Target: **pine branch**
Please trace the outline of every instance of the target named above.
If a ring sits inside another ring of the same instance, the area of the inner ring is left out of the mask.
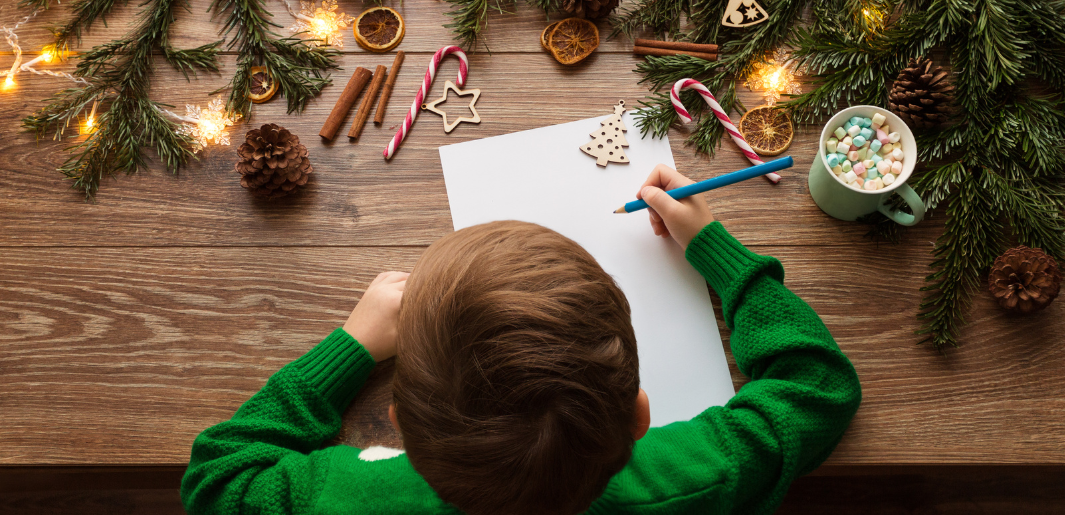
[[[81,41],[82,33],[94,24],[98,19],[102,20],[112,11],[116,4],[115,0],[77,0],[70,5],[73,16],[62,26],[53,30],[55,48],[65,50],[69,48],[71,40],[78,45]],[[41,3],[47,4],[48,0],[32,0]],[[123,0],[123,4],[127,3]]]
[[[175,124],[164,117],[158,104],[149,99],[154,58],[153,51],[159,49],[173,66],[186,75],[201,69],[218,70],[215,58],[220,42],[188,50],[172,49],[167,37],[174,20],[174,10],[185,3],[181,0],[152,0],[146,7],[136,28],[124,38],[96,46],[81,57],[73,75],[92,79],[90,84],[61,91],[48,100],[44,108],[23,120],[23,127],[42,135],[53,129],[56,139],[61,138],[71,123],[77,125],[78,118],[94,101],[99,103],[94,125],[96,129],[83,140],[68,149],[72,156],[58,169],[73,181],[73,187],[84,192],[87,199],[92,199],[98,190],[102,179],[119,171],[134,173],[148,164],[143,154],[144,147],[152,147],[167,169],[174,172],[190,158],[194,157],[192,141],[186,136],[175,133]]]
[[[214,0],[208,10],[225,17],[220,34],[230,39],[227,48],[238,50],[237,68],[231,83],[227,109],[246,118],[250,114],[251,102],[249,98],[252,66],[264,66],[286,98],[289,113],[298,113],[332,81],[324,72],[338,67],[335,61],[336,50],[320,47],[311,47],[298,38],[285,38],[273,32],[273,28],[281,26],[269,20],[273,15],[266,9],[263,0]]]
[[[987,194],[987,170],[976,168],[970,170],[963,181],[958,184],[958,193],[948,201],[946,230],[938,239],[933,254],[936,258],[930,266],[935,271],[925,279],[928,284],[920,289],[928,292],[920,306],[919,318],[925,321],[918,333],[929,335],[919,343],[930,342],[937,351],[948,345],[956,347],[958,333],[967,313],[972,293],[978,289],[980,272],[988,268],[1006,245],[1000,220],[1001,208]]]
[[[681,20],[690,13],[689,0],[641,0],[634,7],[621,9],[616,17],[611,20],[612,26],[611,39],[621,33],[630,37],[635,33],[642,30],[649,30],[658,36],[677,37],[680,33]]]

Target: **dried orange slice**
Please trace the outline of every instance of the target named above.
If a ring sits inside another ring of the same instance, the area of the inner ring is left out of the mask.
[[[548,40],[551,33],[557,26],[561,21],[555,21],[547,26],[542,32],[540,37],[540,41],[543,48],[550,51],[550,48],[548,44]]]
[[[552,53],[556,60],[565,65],[572,65],[588,57],[599,46],[599,34],[595,24],[587,20],[579,18],[569,18],[558,22],[557,26],[552,30],[548,38],[548,48]]]
[[[397,46],[402,40],[405,33],[405,26],[403,18],[394,9],[387,7],[373,7],[360,14],[353,25],[354,36],[358,44],[365,49],[374,52],[386,52]]]
[[[267,68],[260,66],[255,66],[250,69],[250,85],[248,97],[253,103],[263,103],[271,99],[278,89],[278,84],[271,76]]]
[[[738,126],[740,132],[755,152],[761,155],[770,156],[779,155],[790,147],[794,133],[792,121],[786,112],[780,109],[768,105],[757,107],[746,112],[741,119]]]

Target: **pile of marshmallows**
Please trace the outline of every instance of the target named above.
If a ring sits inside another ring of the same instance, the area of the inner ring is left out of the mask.
[[[905,157],[898,132],[890,132],[884,116],[878,113],[870,117],[853,117],[834,130],[834,137],[830,137],[826,142],[826,159],[831,170],[845,184],[855,189],[878,190],[893,184],[903,169],[903,161]]]

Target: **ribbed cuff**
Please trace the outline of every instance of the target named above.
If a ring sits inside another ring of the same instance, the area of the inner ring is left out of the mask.
[[[750,279],[759,273],[764,271],[782,283],[784,275],[782,266],[776,258],[756,254],[748,250],[725,230],[721,223],[715,221],[703,228],[693,239],[686,250],[686,257],[690,264],[700,273],[723,300],[727,320],[731,305]]]
[[[361,344],[341,328],[337,328],[326,338],[303,356],[294,361],[293,365],[299,368],[308,384],[319,391],[339,412],[345,410],[366,381],[376,364],[374,360]]]

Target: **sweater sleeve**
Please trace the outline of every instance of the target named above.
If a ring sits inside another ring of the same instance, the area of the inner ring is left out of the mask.
[[[375,365],[374,360],[362,346],[342,329],[338,328],[309,352],[275,373],[261,390],[239,408],[231,419],[207,429],[196,438],[193,444],[190,463],[181,485],[181,497],[188,513],[271,513],[296,514],[310,511],[329,467],[328,453],[316,450],[341,430],[341,414],[362,386]]]
[[[631,462],[613,478],[602,498],[593,505],[591,513],[771,513],[781,502],[792,480],[817,468],[832,452],[859,406],[861,395],[857,374],[814,310],[783,286],[783,268],[775,258],[754,254],[733,239],[717,221],[702,229],[686,250],[686,257],[721,297],[725,323],[733,330],[730,343],[740,371],[751,378],[724,407],[711,407],[692,420],[654,429],[636,443]]]

